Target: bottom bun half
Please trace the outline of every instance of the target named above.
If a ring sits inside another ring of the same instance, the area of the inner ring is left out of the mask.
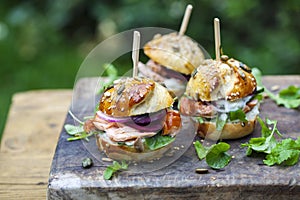
[[[152,160],[161,158],[170,148],[171,150],[172,143],[169,144],[163,147],[156,150],[147,150],[142,152],[138,152],[135,148],[128,146],[124,145],[120,145],[116,143],[113,143],[109,138],[105,137],[105,133],[103,134],[97,134],[96,137],[97,147],[98,145],[99,150],[104,152],[107,156],[108,157],[114,160],[116,160],[123,161],[121,160],[130,161],[152,161]]]
[[[256,119],[256,118],[243,123],[245,122],[230,123],[226,123],[222,131],[218,131],[216,128],[216,123],[214,122],[205,122],[198,125],[198,134],[202,137],[206,139],[212,140],[227,139],[236,139],[241,138],[252,133],[255,127]]]

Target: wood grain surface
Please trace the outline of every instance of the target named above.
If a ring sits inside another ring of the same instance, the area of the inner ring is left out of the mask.
[[[72,95],[72,90],[39,90],[18,93],[14,95],[12,101],[1,143],[0,160],[0,199],[45,199],[46,195],[47,185],[51,162],[53,157],[59,134],[69,108]]]
[[[174,163],[160,170],[146,173],[121,172],[111,180],[103,180],[103,172],[110,163],[105,162],[100,159],[104,155],[99,152],[93,152],[90,147],[94,148],[96,144],[91,141],[89,144],[80,141],[68,142],[66,132],[62,129],[52,164],[48,188],[48,199],[99,199],[99,198],[110,199],[199,199],[299,199],[300,193],[300,163],[290,167],[284,167],[278,166],[270,167],[263,165],[261,158],[252,158],[245,155],[246,149],[240,148],[240,144],[246,142],[252,137],[256,137],[260,136],[260,129],[258,125],[250,136],[237,140],[226,141],[232,146],[229,152],[234,157],[228,166],[222,170],[213,170],[209,168],[204,161],[199,161],[192,146]],[[274,120],[278,120],[278,129],[284,134],[284,138],[289,137],[295,138],[300,136],[300,113],[299,109],[288,109],[277,106],[271,99],[265,99],[261,106],[261,112],[260,116],[263,118],[267,117]],[[263,78],[263,82],[269,89],[275,85],[282,89],[290,85],[300,85],[300,76],[267,76]],[[88,87],[96,83],[94,79],[87,79],[82,81],[78,87],[78,91],[87,91]],[[81,164],[82,160],[87,157],[92,157],[94,160],[94,166],[89,169],[82,169]],[[208,168],[210,173],[204,174],[195,174],[195,168]],[[65,123],[74,123],[74,121],[68,114]],[[83,99],[87,97],[84,92],[79,95],[78,99]],[[82,105],[76,105],[81,109]]]

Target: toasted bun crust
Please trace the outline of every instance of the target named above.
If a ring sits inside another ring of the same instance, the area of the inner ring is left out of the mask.
[[[254,77],[251,73],[251,69],[244,64],[232,58],[228,59],[228,56],[223,56],[220,62],[213,60],[209,59],[204,61],[194,72],[187,85],[186,90],[186,94],[191,97],[195,100],[208,101],[215,101],[219,99],[225,99],[229,101],[233,101],[247,96],[251,94],[255,91],[257,86],[256,81]]]
[[[117,144],[114,144],[106,138],[101,135],[102,134],[98,134],[97,133],[96,138],[97,145],[100,151],[104,151],[105,154],[110,158],[114,160],[137,161],[149,161],[154,159],[161,158],[165,152],[166,152],[170,149],[171,145],[171,144],[168,145],[156,150],[152,151],[139,152],[135,149],[128,146],[121,146]]]
[[[241,138],[253,132],[255,126],[256,120],[256,118],[245,123],[241,122],[235,123],[226,123],[222,131],[221,132],[216,130],[216,123],[210,122],[206,122],[199,124],[198,129],[198,134],[202,137],[206,139],[212,140],[227,139],[236,139]]]
[[[197,43],[190,38],[184,35],[180,35],[176,33],[173,33],[165,35],[161,36],[162,35],[156,35],[153,40],[149,41],[144,47],[144,53],[154,61],[168,68],[181,73],[188,75],[192,73],[194,69],[202,63],[204,59],[204,55],[202,51],[199,47]]]
[[[99,106],[99,110],[108,115],[116,117],[121,117],[138,115],[142,114],[155,112],[172,106],[174,100],[166,88],[159,84],[149,79],[145,78],[124,78],[126,79],[121,79],[114,83],[113,87],[106,90],[103,94],[100,100]]]

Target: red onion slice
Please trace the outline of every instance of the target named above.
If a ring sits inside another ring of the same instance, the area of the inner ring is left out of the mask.
[[[97,116],[105,121],[114,122],[125,124],[131,127],[141,131],[157,131],[162,129],[164,121],[167,111],[168,110],[164,109],[154,113],[149,113],[141,115],[125,117],[115,117],[109,116],[100,111],[97,111]]]

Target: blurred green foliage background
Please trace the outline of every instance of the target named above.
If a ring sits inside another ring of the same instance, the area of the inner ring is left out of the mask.
[[[213,24],[213,17],[219,17],[221,21],[221,38],[224,53],[240,60],[252,67],[258,67],[266,74],[300,74],[300,0],[294,0],[283,1],[279,0],[189,0],[185,1],[161,0],[142,1],[134,0],[117,0],[113,1],[105,0],[68,0],[64,1],[58,0],[28,0],[22,1],[12,0],[10,1],[2,1],[0,5],[0,76],[1,80],[0,89],[0,138],[1,136],[12,95],[16,92],[43,88],[73,88],[76,73],[85,57],[97,44],[113,34],[130,29],[140,27],[161,27],[178,30],[187,4],[191,3],[194,7],[186,34],[201,44],[213,57],[214,53]],[[129,60],[121,65],[131,67],[131,61]]]

